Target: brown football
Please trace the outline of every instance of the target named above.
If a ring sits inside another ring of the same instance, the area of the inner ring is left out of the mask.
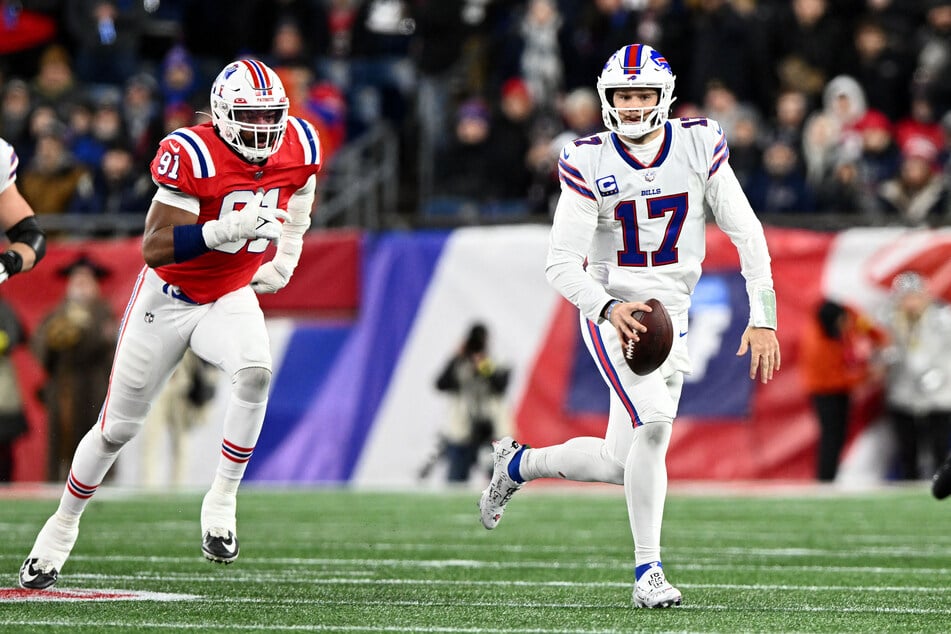
[[[624,350],[626,362],[633,372],[639,375],[647,375],[660,367],[669,355],[673,341],[673,328],[670,316],[663,304],[654,297],[644,302],[652,308],[652,312],[637,311],[633,313],[633,317],[647,328],[647,332],[639,333],[639,341],[628,340]]]

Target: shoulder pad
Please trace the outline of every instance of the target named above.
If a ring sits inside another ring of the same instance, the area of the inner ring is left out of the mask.
[[[321,155],[319,137],[317,130],[311,123],[304,119],[299,117],[289,117],[288,122],[288,129],[294,129],[304,154],[303,159],[305,165],[321,165]]]

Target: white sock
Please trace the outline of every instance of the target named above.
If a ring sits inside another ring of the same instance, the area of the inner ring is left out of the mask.
[[[635,546],[635,565],[661,560],[660,553],[661,528],[667,488],[666,453],[671,434],[672,425],[668,423],[649,423],[636,428],[625,468],[624,487]]]
[[[64,492],[61,498],[57,514],[64,518],[76,517],[76,522],[97,490],[105,476],[114,463],[122,445],[110,445],[105,440],[96,424],[83,437],[77,447],[72,463]]]
[[[226,529],[236,533],[236,493],[241,480],[226,478],[217,474],[209,490],[204,497],[201,510],[201,526],[203,534],[212,528]]]

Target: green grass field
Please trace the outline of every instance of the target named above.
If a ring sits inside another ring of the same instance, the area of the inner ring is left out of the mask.
[[[668,576],[684,593],[684,607],[670,610],[635,610],[630,607],[633,556],[623,499],[614,489],[529,487],[514,498],[500,527],[490,533],[479,525],[475,493],[370,493],[341,490],[271,491],[245,487],[239,495],[240,560],[228,567],[203,561],[199,548],[199,493],[162,496],[103,490],[84,515],[81,535],[56,589],[65,593],[91,589],[187,595],[116,600],[23,600],[14,589],[19,565],[56,501],[0,498],[0,571],[0,632],[507,632],[530,633],[565,632],[951,632],[951,504],[934,501],[923,486],[845,495],[818,489],[810,493],[694,494],[673,489],[667,505],[663,557]]]

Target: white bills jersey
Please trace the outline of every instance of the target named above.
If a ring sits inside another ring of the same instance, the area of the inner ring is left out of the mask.
[[[4,139],[0,139],[0,192],[5,191],[16,179],[18,164],[18,157],[13,147]]]
[[[757,289],[772,289],[770,261],[763,229],[728,163],[729,151],[725,136],[717,121],[703,118],[668,120],[657,139],[636,148],[626,144],[615,132],[604,132],[567,143],[558,158],[561,193],[554,217],[546,273],[551,284],[580,309],[583,315],[598,324],[603,307],[613,298],[628,301],[645,301],[653,296],[661,300],[671,313],[685,316],[705,255],[705,217],[707,209],[737,248],[748,292],[752,298]]]

